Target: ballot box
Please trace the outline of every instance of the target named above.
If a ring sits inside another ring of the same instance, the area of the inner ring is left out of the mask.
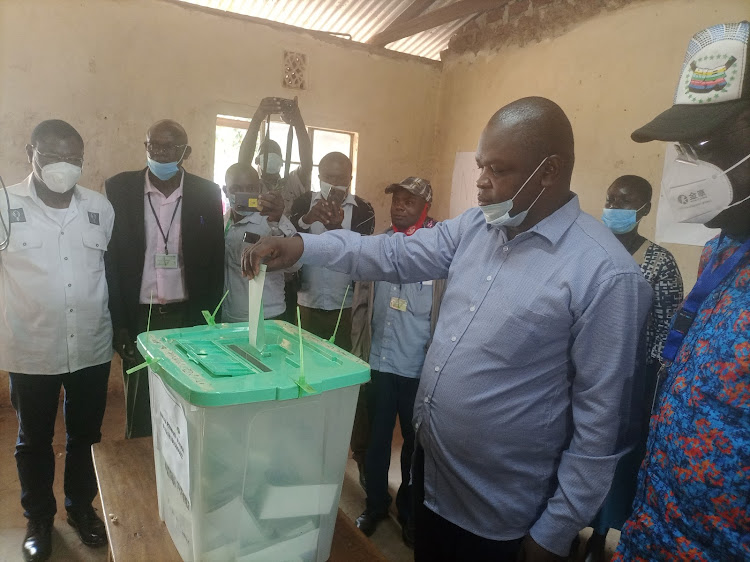
[[[260,351],[249,343],[247,324],[227,324],[148,332],[138,336],[138,348],[149,363],[149,379],[159,513],[184,561],[324,561],[329,557],[359,386],[369,380],[369,365],[334,345],[281,321],[265,321],[265,344]]]

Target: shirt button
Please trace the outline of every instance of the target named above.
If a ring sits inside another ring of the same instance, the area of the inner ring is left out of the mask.
[[[74,334],[72,334],[71,333],[70,338],[74,338]]]
[[[476,306],[472,305],[469,310],[472,312],[475,311],[475,307]]]
[[[387,358],[384,356],[382,356],[381,359],[384,360]]]
[[[25,242],[21,245],[25,246],[28,244]]]
[[[71,312],[72,314],[73,310],[72,308],[68,310],[70,311],[68,312]]]
[[[64,257],[64,260],[67,261],[68,259],[68,257]]]
[[[61,231],[61,235],[64,235],[65,234],[64,231]]]
[[[70,287],[73,285],[69,283],[67,286]]]
[[[491,281],[492,280],[492,276],[487,276],[486,279],[487,281]]]
[[[391,322],[387,322],[387,325],[390,326],[391,326]]]
[[[451,339],[452,342],[455,342],[457,340],[456,336],[452,336]]]
[[[504,246],[503,249],[504,252],[508,252],[509,251],[509,247],[508,246]]]
[[[440,367],[438,366],[437,365],[434,369],[435,372],[439,372],[440,371]]]
[[[424,398],[424,403],[427,404],[429,404],[430,400],[429,396]]]

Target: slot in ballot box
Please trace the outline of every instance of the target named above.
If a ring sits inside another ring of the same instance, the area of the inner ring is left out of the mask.
[[[359,386],[369,380],[369,365],[335,346],[304,331],[302,339],[305,376],[301,382],[300,343],[297,327],[280,321],[265,321],[265,346],[261,352],[249,344],[247,324],[226,324],[149,332],[138,335],[138,348],[148,362],[157,490],[159,513],[184,561],[324,561],[329,557]]]

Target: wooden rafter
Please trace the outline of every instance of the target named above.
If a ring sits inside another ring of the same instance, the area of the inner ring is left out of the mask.
[[[498,8],[506,4],[506,0],[460,0],[454,3],[407,20],[395,21],[384,30],[372,37],[366,42],[376,46],[384,46],[398,40],[468,16],[478,14],[489,10]],[[418,2],[415,1],[407,10]]]
[[[400,25],[409,21],[420,15],[436,1],[434,0],[413,0],[409,6],[394,20],[384,29],[379,32],[380,33],[388,32],[390,30],[395,26]],[[372,42],[373,38],[377,37],[377,34],[367,41],[368,44]]]

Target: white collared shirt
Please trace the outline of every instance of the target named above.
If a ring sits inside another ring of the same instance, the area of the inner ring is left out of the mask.
[[[146,247],[139,303],[144,304],[151,304],[153,294],[153,303],[164,304],[180,302],[187,300],[185,284],[181,234],[181,224],[184,171],[180,171],[181,177],[179,186],[168,198],[152,185],[147,169],[145,174],[144,193],[144,214]],[[176,254],[178,258],[178,267],[173,269],[157,268],[155,261],[157,254],[165,254],[165,244],[162,232],[168,239],[167,248],[169,254]],[[157,225],[155,213],[159,220]]]
[[[58,218],[62,213],[45,205],[38,197],[30,174],[23,182],[8,188],[10,203],[11,237],[8,248],[0,253],[0,369],[16,373],[48,375],[69,373],[110,361],[112,357],[112,328],[108,306],[108,294],[104,262],[104,256],[113,228],[114,212],[110,203],[103,195],[77,185],[69,207],[61,223]],[[2,206],[3,219],[8,222],[7,210]]]
[[[306,266],[301,269],[301,287],[298,293],[298,304],[305,307],[326,310],[338,310],[342,305],[347,287],[351,285],[352,279],[350,275],[333,271],[322,267]],[[344,218],[342,222],[342,229],[351,230],[353,209],[357,204],[354,195],[349,193],[342,204],[344,212]],[[310,234],[321,234],[328,231],[321,222],[317,221],[310,226]],[[343,305],[345,309],[351,307],[353,292],[351,287]],[[310,209],[322,198],[320,191],[312,194]]]
[[[225,232],[225,263],[224,290],[229,292],[222,305],[221,314],[221,322],[248,322],[249,294],[248,278],[243,277],[241,269],[241,258],[243,250],[248,244],[243,241],[244,234],[248,232],[262,236],[273,236],[266,217],[256,212],[235,223],[231,220],[231,211],[227,217]],[[286,309],[284,289],[285,280],[284,271],[297,271],[299,265],[290,269],[266,273],[262,295],[265,318],[274,318],[284,313]],[[290,237],[296,235],[296,230],[289,219],[283,215],[277,225],[283,236]]]

